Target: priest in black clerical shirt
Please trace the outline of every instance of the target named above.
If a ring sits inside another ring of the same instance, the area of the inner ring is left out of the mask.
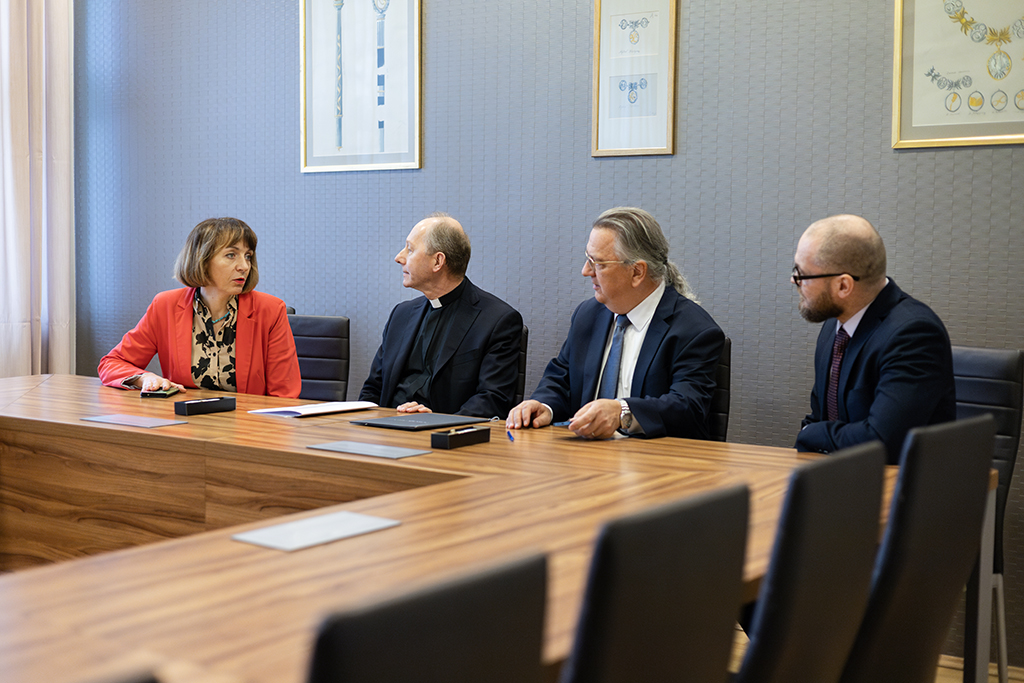
[[[522,328],[522,316],[505,302],[474,285],[465,275],[470,257],[470,243],[461,225],[447,214],[435,213],[415,225],[395,259],[402,267],[403,285],[422,292],[424,297],[398,304],[392,311],[359,398],[407,412],[442,412],[486,417],[505,416],[513,404],[518,372],[518,358]]]

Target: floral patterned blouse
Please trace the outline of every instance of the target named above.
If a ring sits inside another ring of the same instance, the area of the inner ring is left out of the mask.
[[[194,300],[193,339],[191,364],[193,380],[198,388],[236,392],[235,346],[237,311],[237,297],[231,297],[227,303],[228,313],[222,318],[215,320],[197,291]],[[215,328],[215,324],[221,321],[225,322],[218,332]]]

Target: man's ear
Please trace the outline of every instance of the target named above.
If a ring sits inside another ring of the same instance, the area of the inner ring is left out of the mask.
[[[439,272],[445,266],[446,262],[446,255],[442,252],[439,251],[434,254],[432,258],[433,260],[433,264],[432,268],[434,272]]]
[[[854,290],[855,281],[847,274],[843,274],[835,279],[836,295],[841,298],[845,298],[851,295]]]
[[[640,260],[632,264],[631,282],[632,286],[637,287],[646,279],[648,268],[648,264],[644,261]]]

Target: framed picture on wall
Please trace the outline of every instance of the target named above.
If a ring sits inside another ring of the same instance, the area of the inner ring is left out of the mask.
[[[301,172],[325,172],[420,168],[420,0],[300,0],[301,10]]]
[[[1024,0],[895,0],[895,27],[892,144],[893,148],[912,148],[1012,144],[1024,144]]]
[[[676,0],[595,0],[592,145],[592,156],[658,155],[675,153],[673,136],[676,34]]]

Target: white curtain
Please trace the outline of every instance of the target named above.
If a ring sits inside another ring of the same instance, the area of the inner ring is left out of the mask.
[[[73,373],[75,369],[75,279],[74,268],[72,52],[73,24],[72,0],[0,0],[0,377],[48,373]]]

